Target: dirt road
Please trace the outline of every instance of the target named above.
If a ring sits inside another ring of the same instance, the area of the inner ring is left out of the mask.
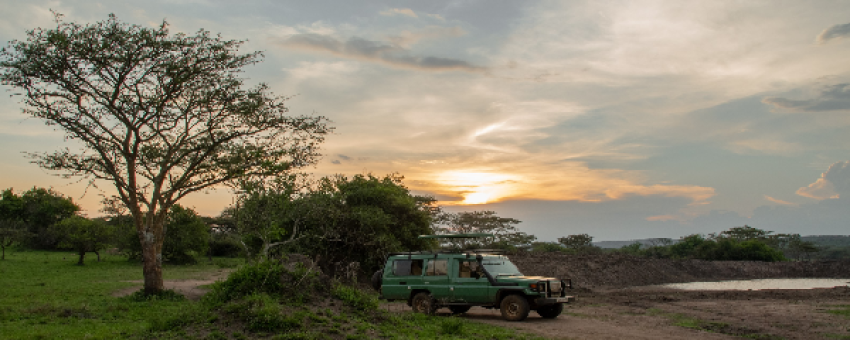
[[[585,291],[578,294],[580,298],[578,302],[569,306],[559,318],[552,320],[542,319],[533,312],[525,322],[509,322],[502,320],[498,310],[474,308],[465,315],[469,320],[514,328],[554,339],[728,339],[738,338],[771,339],[850,339],[850,317],[830,313],[831,310],[848,310],[850,306],[850,287],[829,289],[801,290],[689,292],[665,290],[631,290]]]

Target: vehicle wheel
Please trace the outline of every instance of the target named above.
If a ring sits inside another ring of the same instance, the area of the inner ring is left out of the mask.
[[[372,275],[371,282],[372,287],[377,291],[381,291],[380,290],[382,284],[382,280],[383,270],[378,270]]]
[[[521,321],[527,318],[530,311],[530,307],[525,297],[518,295],[509,295],[503,299],[500,305],[501,313],[504,318],[509,321]]]
[[[563,309],[563,304],[557,303],[559,304],[550,305],[537,308],[537,313],[542,317],[548,319],[552,319],[558,317],[562,313]]]
[[[435,314],[436,310],[436,303],[429,293],[425,292],[420,292],[413,297],[411,305],[414,313],[421,313],[431,315]]]
[[[448,307],[453,314],[459,314],[464,313],[470,310],[471,306],[450,306]]]

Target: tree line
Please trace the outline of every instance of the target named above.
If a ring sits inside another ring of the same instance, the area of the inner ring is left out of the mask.
[[[717,233],[687,235],[677,240],[666,238],[649,239],[647,243],[638,242],[615,249],[603,249],[593,245],[591,236],[587,234],[580,234],[559,238],[557,242],[539,242],[531,245],[530,252],[556,252],[594,254],[610,252],[653,258],[686,259],[697,259],[713,261],[775,261],[824,259],[823,248],[811,241],[807,241],[799,234],[775,234],[769,231],[745,225],[740,227],[736,227]]]

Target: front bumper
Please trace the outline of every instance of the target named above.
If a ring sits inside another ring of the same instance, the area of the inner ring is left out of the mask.
[[[539,298],[535,299],[535,301],[536,305],[540,306],[556,304],[561,303],[568,303],[576,301],[574,296],[564,296],[566,297],[548,298]]]

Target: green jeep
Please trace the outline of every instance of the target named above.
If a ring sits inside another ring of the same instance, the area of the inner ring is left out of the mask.
[[[380,292],[381,298],[391,301],[405,299],[414,312],[433,314],[438,308],[447,307],[454,313],[464,313],[474,306],[479,306],[490,309],[499,308],[503,317],[511,322],[525,320],[531,310],[535,310],[542,318],[555,318],[562,313],[564,304],[575,300],[574,296],[568,296],[565,289],[572,289],[571,279],[561,280],[536,276],[524,276],[507,257],[491,250],[468,250],[453,252],[420,252],[394,253],[389,256],[383,270],[375,273],[371,284]],[[461,235],[450,235],[454,237],[464,237]],[[425,236],[433,239],[438,236]]]

